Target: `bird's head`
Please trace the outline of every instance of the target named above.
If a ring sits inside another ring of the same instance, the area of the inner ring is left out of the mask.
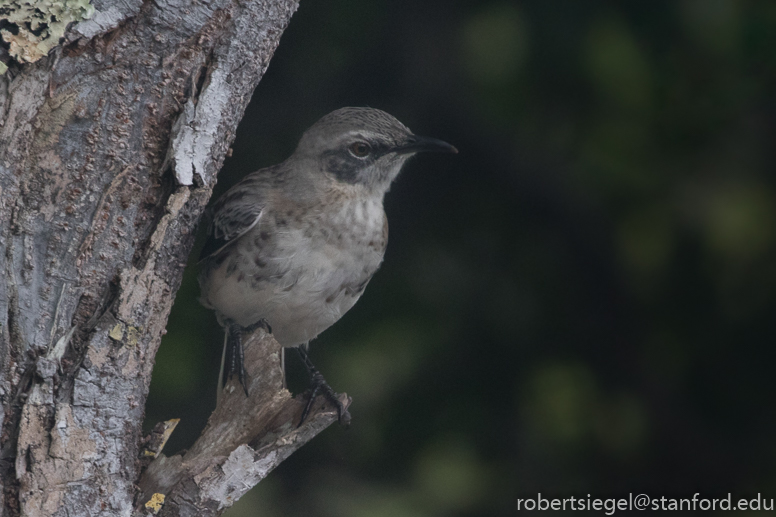
[[[378,195],[386,192],[408,158],[419,152],[430,151],[457,153],[456,148],[442,140],[414,135],[409,129],[391,115],[379,109],[347,107],[332,112],[324,116],[306,131],[299,142],[295,154],[297,158],[314,161],[321,172],[337,181],[349,184],[361,184]]]

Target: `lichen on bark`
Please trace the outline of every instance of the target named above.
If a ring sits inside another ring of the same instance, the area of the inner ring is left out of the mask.
[[[18,63],[32,63],[47,55],[50,50],[58,45],[70,23],[90,18],[96,11],[89,0],[6,0],[8,3],[0,8],[0,21],[5,21],[8,27],[0,30],[0,36],[9,46],[9,53]],[[4,64],[0,69],[0,74],[5,73]]]

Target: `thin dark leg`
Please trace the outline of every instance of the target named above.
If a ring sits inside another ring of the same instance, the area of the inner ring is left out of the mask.
[[[226,328],[227,338],[224,361],[224,365],[221,389],[225,386],[229,378],[236,373],[247,397],[248,392],[244,362],[244,350],[242,340],[242,332],[252,332],[261,326],[271,334],[271,326],[263,319],[247,327],[243,327],[233,323],[229,323]]]
[[[347,426],[350,422],[351,416],[334,391],[327,383],[322,375],[312,363],[307,352],[306,347],[299,345],[296,349],[311,378],[311,393],[305,408],[302,414],[298,427],[302,425],[306,419],[311,409],[313,403],[319,391],[331,402],[337,407],[338,419],[340,423]]]
[[[230,324],[227,330],[228,336],[225,363],[224,368],[223,383],[225,385],[229,378],[236,373],[239,381],[243,388],[245,395],[248,396],[248,392],[244,364],[244,351],[242,341],[242,333],[245,329],[236,324]]]

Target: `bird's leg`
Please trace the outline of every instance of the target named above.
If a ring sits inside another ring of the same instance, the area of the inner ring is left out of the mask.
[[[242,332],[251,332],[261,327],[271,333],[271,326],[263,319],[255,323],[246,327],[233,323],[227,325],[227,341],[224,362],[223,387],[231,376],[237,373],[239,382],[242,386],[246,396],[248,396],[248,389],[246,381],[246,375],[244,363],[244,350],[242,340]]]
[[[302,414],[298,427],[302,425],[306,419],[311,409],[313,402],[320,391],[321,393],[337,407],[338,417],[338,421],[345,426],[349,425],[351,417],[344,405],[338,398],[336,393],[328,384],[322,375],[312,363],[310,359],[305,345],[295,347],[311,378],[311,393],[305,408]]]
[[[222,389],[226,385],[227,381],[236,373],[246,395],[248,396],[247,386],[245,380],[246,378],[244,364],[244,354],[242,340],[243,327],[236,324],[230,324],[227,328],[227,340],[225,354],[223,381]]]

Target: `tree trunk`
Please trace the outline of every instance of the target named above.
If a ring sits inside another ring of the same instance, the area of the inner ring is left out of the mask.
[[[260,330],[247,339],[246,364],[254,382],[250,399],[225,396],[196,447],[185,457],[166,458],[158,453],[166,434],[148,437],[142,455],[156,459],[143,476],[149,460],[140,460],[142,420],[153,362],[194,236],[194,231],[243,112],[299,0],[97,0],[70,13],[68,3],[52,16],[45,1],[33,12],[25,2],[14,0],[0,14],[0,34],[4,40],[0,61],[0,106],[0,388],[2,516],[123,515],[160,511],[170,515],[214,515],[226,508],[284,458],[336,418],[320,407],[300,430],[291,425],[300,407],[279,385],[276,344]],[[213,429],[229,437],[213,441]]]

